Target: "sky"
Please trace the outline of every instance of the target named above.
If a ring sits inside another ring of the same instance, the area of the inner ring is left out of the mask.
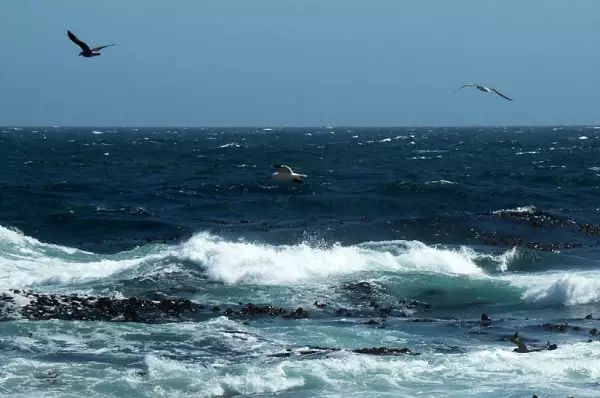
[[[579,125],[600,123],[600,1],[596,0],[156,0],[107,0],[97,1],[65,0],[0,0],[0,125],[25,126],[59,125],[84,126],[410,126],[533,125]],[[67,28],[92,45],[116,43],[99,57],[87,59],[78,56],[79,50],[66,36]],[[511,103],[499,97],[470,90],[454,91],[458,86],[472,81],[494,87],[516,100]]]

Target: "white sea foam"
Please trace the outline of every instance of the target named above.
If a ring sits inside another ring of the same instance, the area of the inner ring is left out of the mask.
[[[355,273],[371,271],[402,273],[422,272],[450,275],[463,275],[506,282],[522,291],[522,299],[529,302],[553,305],[573,305],[600,302],[600,271],[554,272],[522,274],[487,275],[479,264],[491,262],[499,271],[507,271],[520,254],[516,248],[494,255],[463,247],[453,249],[430,246],[417,241],[393,241],[371,242],[349,246],[335,245],[327,247],[317,247],[306,244],[280,246],[240,241],[229,241],[207,233],[197,234],[184,243],[172,246],[152,245],[111,255],[101,255],[63,246],[43,243],[14,230],[0,227],[0,289],[21,288],[44,285],[74,283],[105,278],[126,270],[129,276],[143,274],[181,272],[181,262],[191,261],[204,270],[210,279],[231,284],[289,285],[294,284],[330,282],[330,278],[341,277]]]
[[[231,242],[206,233],[200,233],[182,245],[180,256],[204,266],[210,279],[231,283],[287,284],[314,279],[319,280],[327,277],[363,271],[395,271],[399,272],[418,271],[453,274],[482,275],[483,272],[464,251],[434,248],[417,241],[375,242],[352,246],[335,245],[327,248],[316,248],[305,244],[276,246],[242,242]]]
[[[161,254],[145,255],[135,251],[103,256],[64,246],[43,243],[18,231],[0,227],[0,288],[20,288],[40,285],[80,281],[105,277],[128,268],[134,267],[148,261],[165,256]]]
[[[424,183],[427,185],[433,184],[446,185],[454,185],[458,183],[451,181],[441,179],[443,180],[439,180],[427,181]]]
[[[482,346],[460,355],[426,354],[416,357],[395,357],[385,358],[356,354],[345,351],[334,352],[323,358],[307,360],[284,360],[276,364],[249,363],[243,366],[235,365],[219,360],[209,366],[182,362],[151,355],[145,357],[152,385],[161,387],[161,392],[170,395],[185,390],[200,396],[209,396],[278,393],[300,387],[311,388],[313,394],[318,390],[327,391],[331,396],[351,392],[357,396],[371,395],[375,392],[393,391],[398,396],[413,396],[416,388],[425,396],[446,396],[449,390],[458,394],[451,396],[502,396],[507,391],[532,390],[541,395],[556,394],[560,396],[574,395],[584,397],[594,397],[596,392],[585,388],[594,384],[600,375],[600,362],[595,359],[600,353],[600,342],[561,345],[561,349],[532,353],[525,355],[512,352],[512,347],[489,349]],[[540,380],[552,381],[540,385]]]
[[[305,380],[301,377],[293,377],[286,374],[283,364],[263,366],[247,366],[233,365],[218,359],[208,366],[190,363],[185,363],[152,355],[147,355],[146,360],[149,376],[156,388],[154,392],[160,395],[170,396],[177,395],[182,389],[195,396],[204,396],[204,397],[275,393],[303,385]]]
[[[596,271],[581,271],[577,272],[553,272],[531,275],[507,275],[505,279],[509,280],[511,284],[524,289],[522,297],[525,301],[537,303],[555,305],[555,304],[572,305],[594,303],[600,303],[600,274]]]
[[[490,256],[464,247],[453,249],[429,246],[417,241],[402,241],[372,242],[349,246],[335,245],[327,247],[316,247],[305,243],[294,245],[272,245],[239,241],[229,241],[207,233],[199,233],[180,245],[168,246],[153,245],[111,255],[100,255],[58,245],[46,244],[15,231],[0,227],[0,287],[26,287],[38,285],[77,282],[105,278],[122,271],[138,273],[179,271],[177,263],[190,261],[203,268],[210,279],[227,283],[278,285],[302,283],[307,281],[318,282],[326,278],[368,271],[409,272],[422,272],[458,275],[485,276],[484,272],[475,262],[483,257],[498,262],[498,267],[503,268],[512,259],[511,251],[504,256]],[[136,269],[145,264],[150,264],[151,270],[147,267]]]
[[[536,211],[536,207],[532,205],[528,205],[526,206],[521,206],[516,208],[508,209],[503,209],[494,211],[493,214],[512,213],[527,213],[532,214]]]
[[[241,146],[237,143],[233,142],[225,144],[224,144],[218,147],[219,148],[224,148],[233,147],[238,148]]]

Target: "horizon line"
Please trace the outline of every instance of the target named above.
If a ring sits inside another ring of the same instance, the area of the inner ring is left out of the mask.
[[[392,129],[396,128],[401,129],[416,129],[447,128],[451,129],[464,128],[511,128],[568,127],[600,127],[600,122],[589,124],[524,124],[486,125],[482,124],[464,125],[382,125],[309,125],[303,126],[281,125],[241,125],[237,126],[225,125],[208,125],[204,126],[198,125],[148,125],[144,126],[140,125],[11,125],[0,125],[0,128],[6,128],[10,129],[19,128],[95,128],[113,129],[117,128],[140,129],[156,128],[160,129],[262,129],[272,130],[279,129]]]

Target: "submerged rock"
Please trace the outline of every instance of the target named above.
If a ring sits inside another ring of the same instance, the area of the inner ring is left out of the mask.
[[[359,354],[381,356],[418,355],[421,353],[416,353],[407,348],[371,347],[373,348],[363,348],[350,350],[351,352]],[[300,356],[324,354],[341,351],[343,350],[339,348],[335,348],[314,346],[309,346],[311,347],[296,349],[288,349],[284,352],[269,355],[272,357],[281,357],[285,358],[293,356]]]
[[[255,317],[268,316],[275,317],[280,316],[287,319],[297,319],[308,318],[309,315],[307,311],[300,307],[293,311],[289,311],[280,307],[274,307],[270,305],[261,306],[250,303],[243,305],[238,311],[230,308],[224,311],[223,315],[230,317],[236,317],[240,318],[249,317]]]
[[[480,322],[482,326],[488,326],[492,323],[492,319],[491,316],[486,313],[482,313],[481,317],[480,318]]]

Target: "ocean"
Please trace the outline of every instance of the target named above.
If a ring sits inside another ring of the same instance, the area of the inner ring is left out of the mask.
[[[191,397],[236,396],[325,397],[596,397],[600,396],[600,190],[600,127],[344,128],[80,128],[55,126],[34,128],[0,127],[0,395],[8,397],[65,396]],[[273,182],[274,164],[285,164],[308,176],[302,184]]]

